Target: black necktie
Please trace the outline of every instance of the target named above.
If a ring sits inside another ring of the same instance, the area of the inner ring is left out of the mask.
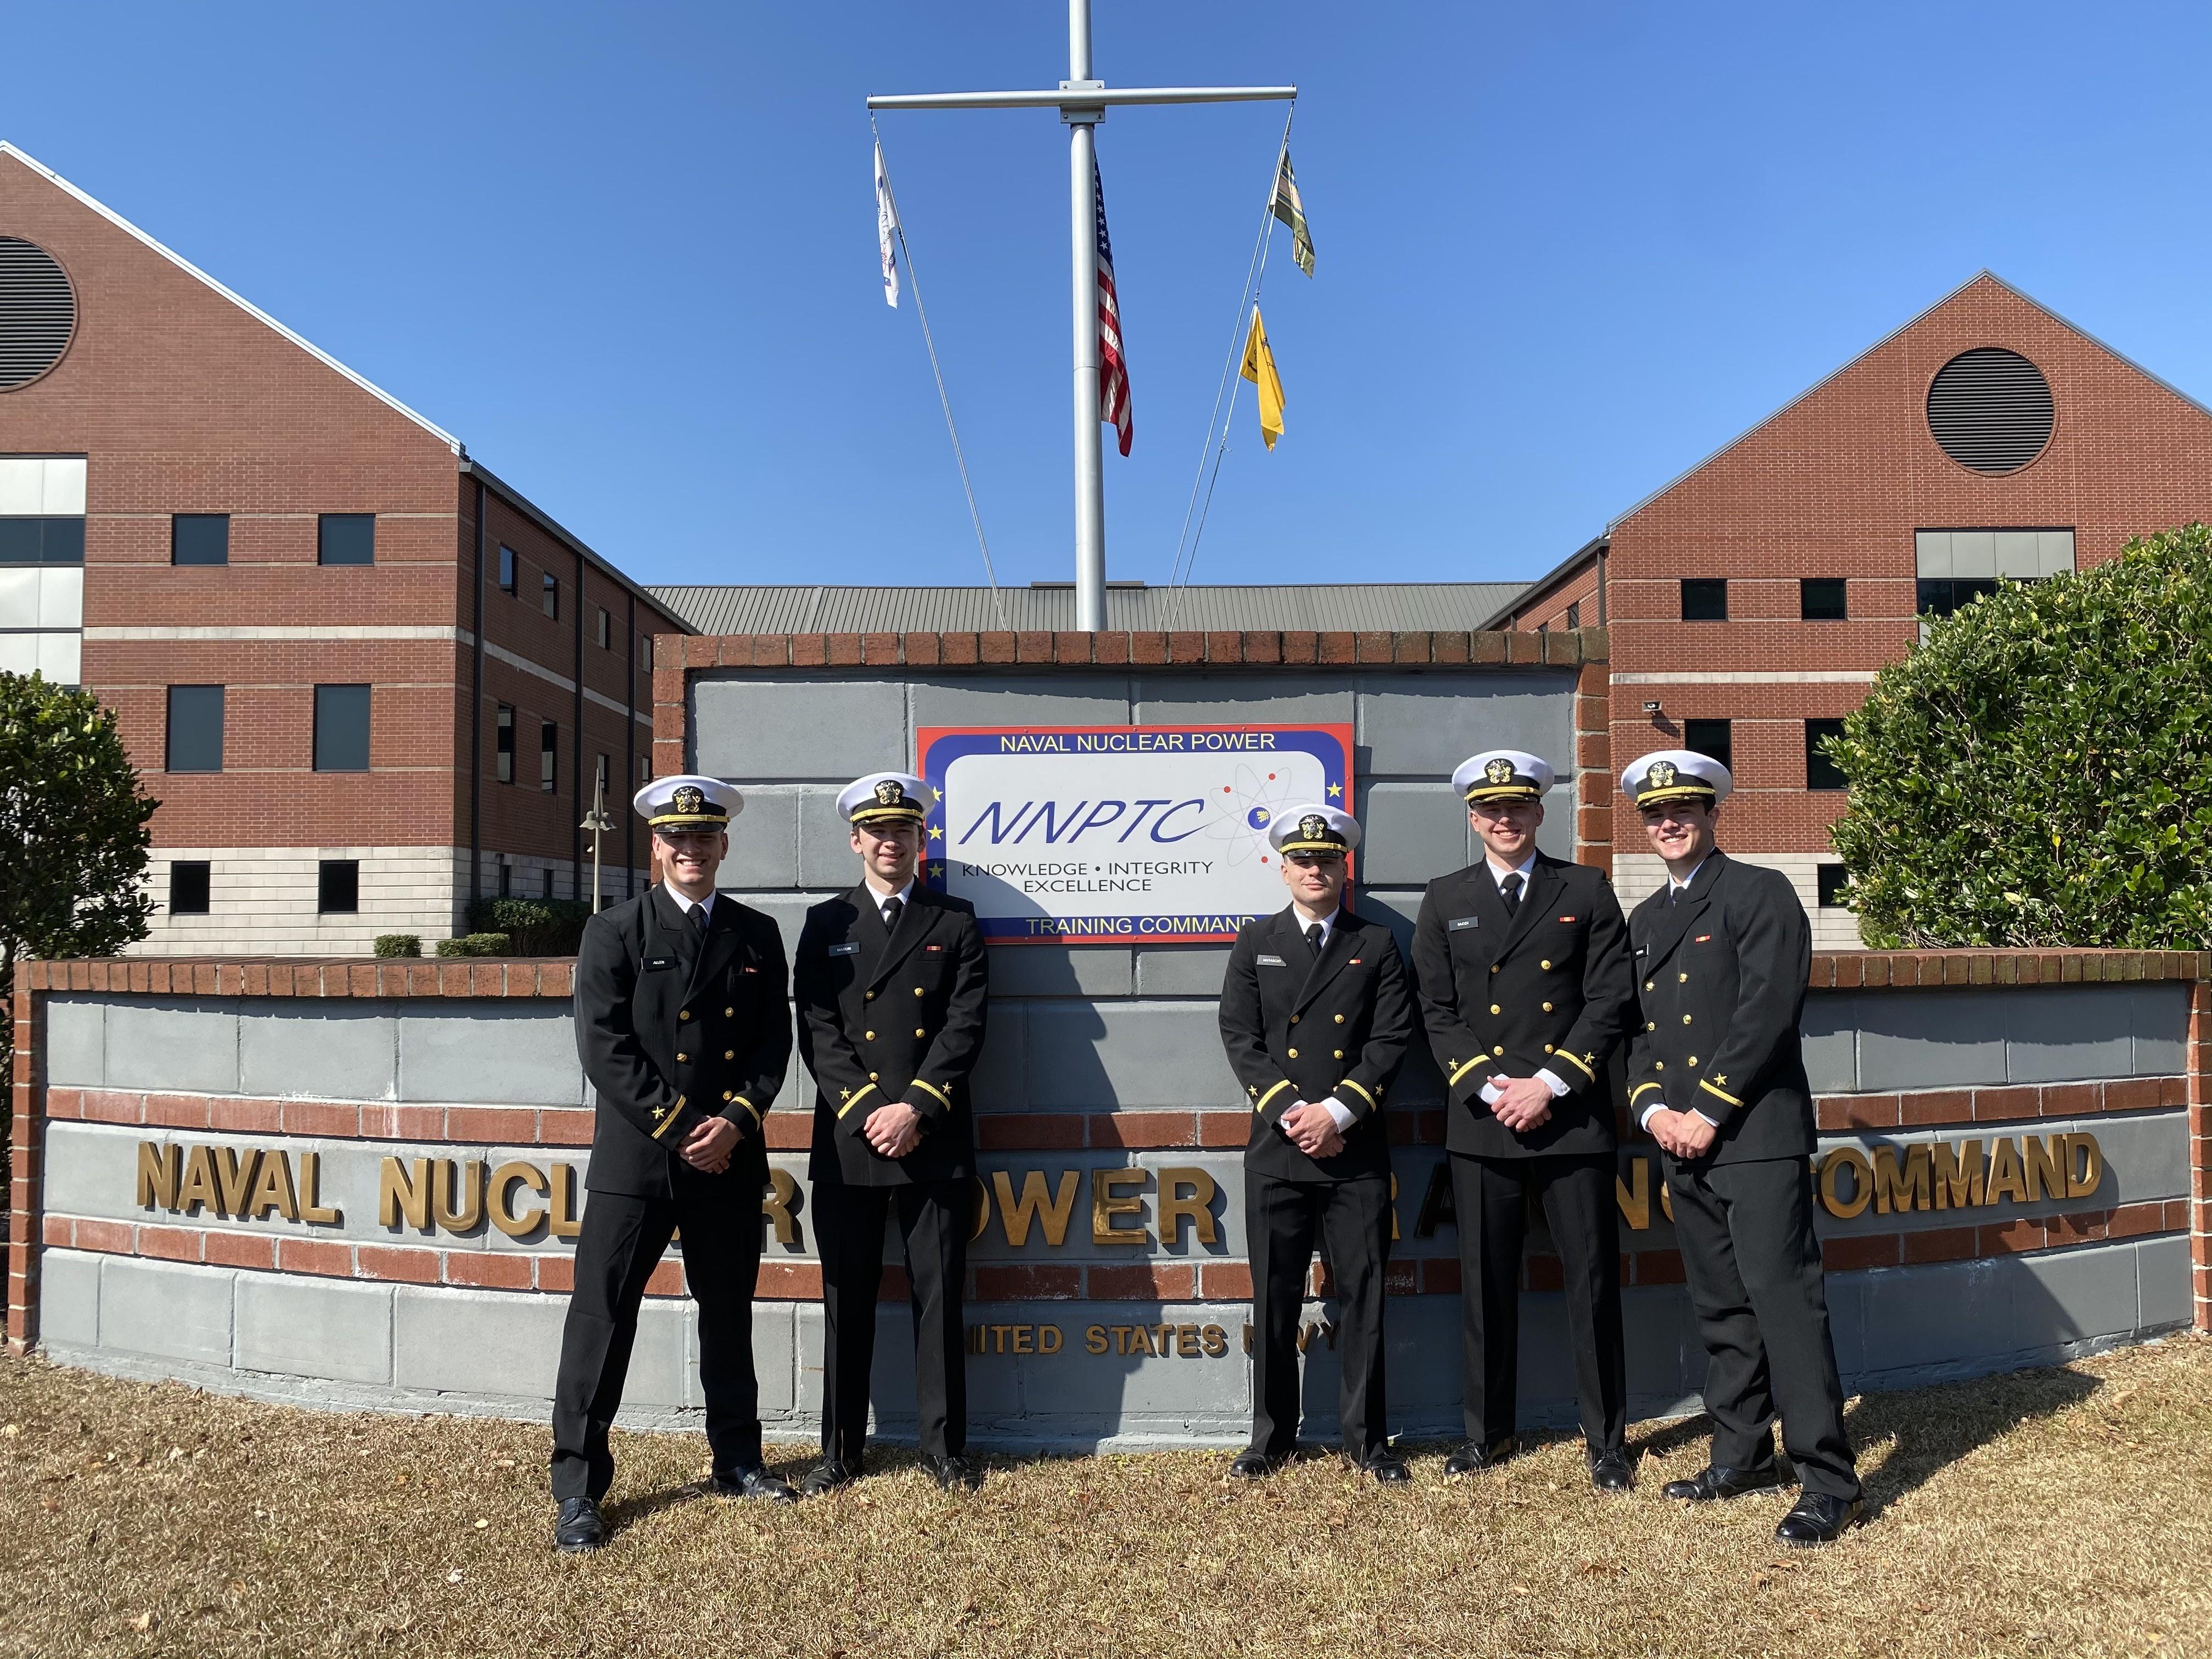
[[[1323,926],[1316,922],[1308,925],[1304,936],[1317,959],[1322,950],[1325,938]]]
[[[893,896],[884,902],[881,912],[887,932],[895,931],[903,907],[902,902],[898,896]]]
[[[704,903],[693,905],[688,915],[695,932],[703,939],[708,930],[708,908]]]
[[[1681,887],[1670,883],[1668,894],[1667,902],[1668,908],[1674,908],[1677,904],[1683,890]]]
[[[1522,875],[1517,871],[1507,875],[1501,884],[1501,894],[1509,915],[1517,914],[1522,880]]]

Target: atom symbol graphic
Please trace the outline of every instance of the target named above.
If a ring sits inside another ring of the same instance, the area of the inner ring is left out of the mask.
[[[1288,802],[1291,789],[1291,779],[1278,772],[1260,773],[1249,764],[1238,764],[1232,784],[1222,786],[1224,811],[1208,820],[1204,832],[1211,839],[1225,843],[1223,858],[1232,869],[1255,857],[1263,864],[1271,861],[1267,851],[1267,830],[1276,811]]]

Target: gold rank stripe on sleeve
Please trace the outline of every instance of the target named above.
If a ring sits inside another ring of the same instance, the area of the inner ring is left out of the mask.
[[[1699,1088],[1712,1094],[1732,1107],[1741,1107],[1742,1103],[1736,1097],[1715,1086],[1712,1079],[1700,1079]]]
[[[1366,1088],[1352,1079],[1346,1079],[1340,1081],[1336,1088],[1353,1090],[1365,1101],[1370,1111],[1376,1109],[1376,1103],[1374,1097]]]
[[[1280,1080],[1257,1100],[1254,1107],[1255,1112],[1264,1112],[1268,1103],[1279,1092],[1292,1086],[1288,1079]]]
[[[941,1090],[921,1079],[917,1078],[912,1080],[911,1086],[923,1090],[934,1097],[949,1111],[953,1104],[947,1095]]]
[[[735,1103],[744,1106],[753,1117],[757,1126],[762,1122],[762,1115],[759,1109],[743,1095],[734,1097]]]
[[[1590,1079],[1594,1084],[1596,1080],[1595,1074],[1590,1065],[1581,1058],[1563,1048],[1553,1051],[1553,1058],[1565,1060],[1571,1063]]]
[[[1462,1078],[1477,1066],[1486,1063],[1491,1057],[1479,1054],[1475,1058],[1459,1065],[1451,1074],[1448,1081],[1448,1086],[1455,1086]]]
[[[867,1095],[876,1091],[876,1085],[872,1082],[863,1085],[860,1090],[847,1096],[838,1107],[836,1115],[841,1120]]]
[[[658,1140],[678,1122],[685,1103],[684,1096],[678,1096],[673,1108],[656,1109],[655,1115],[657,1121],[652,1139]]]
[[[1638,1085],[1631,1091],[1630,1103],[1632,1107],[1643,1092],[1649,1091],[1660,1091],[1663,1093],[1662,1086],[1653,1082],[1647,1081]]]

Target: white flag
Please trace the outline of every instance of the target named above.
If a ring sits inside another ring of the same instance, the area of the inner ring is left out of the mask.
[[[899,282],[895,242],[898,223],[878,142],[875,147],[874,161],[879,252],[886,304],[896,309],[899,297]]]

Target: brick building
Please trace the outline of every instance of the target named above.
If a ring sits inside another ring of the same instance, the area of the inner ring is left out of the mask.
[[[1910,647],[1925,612],[1944,613],[2004,579],[2033,580],[2113,558],[2130,538],[2212,515],[2212,413],[1985,271],[1629,512],[1488,619],[1488,626],[1550,629],[1603,624],[1611,631],[1610,753],[1616,765],[1655,746],[1687,746],[1725,758],[1737,780],[1724,837],[1729,850],[1789,872],[1812,915],[1820,949],[1856,945],[1856,921],[1836,901],[1841,872],[1826,833],[1844,806],[1843,781],[1815,746],[1861,699],[1878,668]],[[1662,879],[1632,810],[1591,778],[1584,809],[1612,811],[1614,878],[1630,904]]]
[[[591,846],[579,826],[602,774],[619,828],[605,846],[607,893],[626,892],[647,853],[626,798],[649,769],[651,635],[688,631],[680,620],[471,457],[461,442],[314,347],[12,146],[0,144],[0,667],[86,686],[116,710],[128,751],[161,805],[153,821],[155,921],[142,952],[362,953],[380,933],[451,935],[476,894],[586,896]]]

